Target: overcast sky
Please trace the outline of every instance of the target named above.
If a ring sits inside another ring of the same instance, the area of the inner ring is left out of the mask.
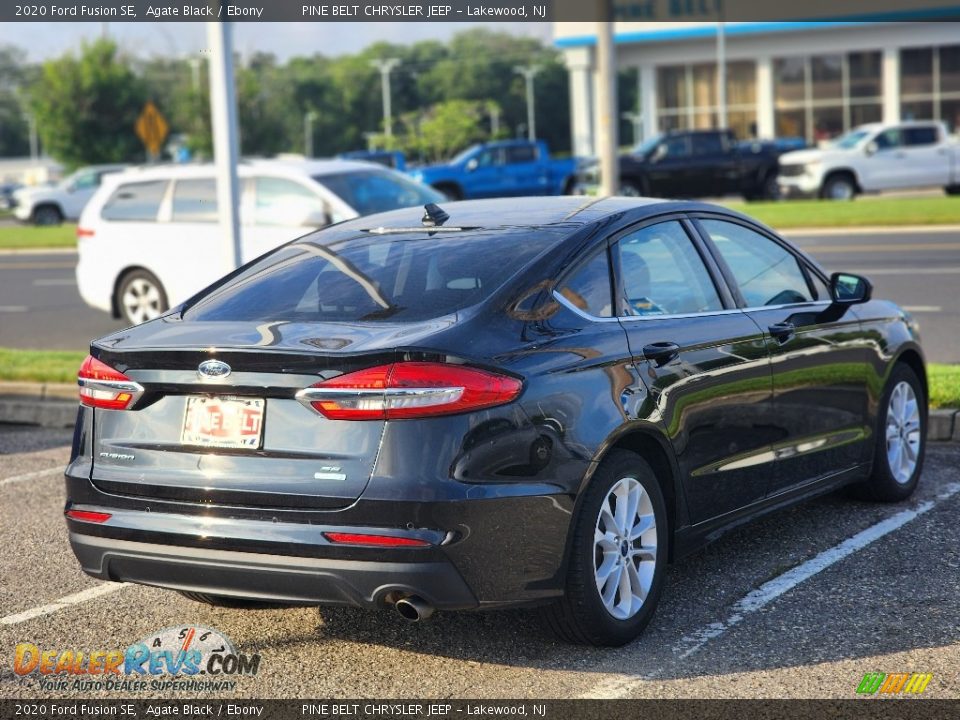
[[[354,52],[376,41],[383,40],[400,43],[409,43],[424,39],[446,40],[458,31],[474,26],[483,25],[515,34],[550,39],[550,23],[412,23],[242,23],[236,23],[235,48],[244,55],[257,51],[271,52],[282,58],[319,53],[330,56]],[[139,57],[191,55],[206,47],[206,25],[202,22],[190,23],[110,23],[106,30],[127,51]],[[101,23],[12,23],[0,24],[0,43],[16,45],[26,50],[31,60],[42,60],[78,47],[82,40],[98,37],[103,30]]]

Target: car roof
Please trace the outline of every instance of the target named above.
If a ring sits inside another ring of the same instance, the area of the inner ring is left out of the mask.
[[[260,159],[242,160],[238,167],[241,175],[247,175],[249,170],[265,170],[275,175],[284,175],[294,177],[312,177],[347,172],[379,171],[390,170],[382,165],[360,161],[336,159],[292,159]],[[217,172],[213,163],[197,163],[177,164],[167,164],[147,165],[128,168],[124,173],[111,175],[111,181],[116,183],[144,180],[211,177]]]

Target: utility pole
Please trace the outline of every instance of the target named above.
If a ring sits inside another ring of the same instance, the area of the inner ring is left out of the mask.
[[[540,66],[532,65],[526,66],[514,66],[514,72],[524,77],[526,86],[527,124],[528,139],[531,141],[536,141],[535,108],[534,83],[534,78],[541,70]]]
[[[399,58],[388,58],[386,59],[371,60],[371,65],[378,69],[381,76],[381,83],[384,126],[384,133],[388,138],[392,138],[392,121],[390,73],[401,62]]]
[[[36,118],[33,113],[27,113],[26,117],[28,122],[29,130],[29,139],[31,163],[35,166],[39,159],[39,153],[37,127]]]
[[[191,56],[187,60],[191,70],[191,77],[192,89],[195,93],[199,92],[200,82],[200,68],[201,60],[199,57]]]
[[[597,30],[597,46],[599,101],[598,153],[600,162],[601,181],[600,196],[611,196],[619,193],[619,171],[617,154],[618,140],[617,90],[616,83],[616,62],[613,39],[612,0],[599,0],[599,20],[596,24]]]
[[[501,111],[499,106],[492,102],[488,107],[488,111],[490,115],[491,123],[491,134],[493,138],[498,138],[500,127],[500,117]]]
[[[237,169],[239,158],[238,126],[233,64],[232,22],[207,22],[208,44],[211,52],[209,66],[210,96],[212,131],[214,146],[218,208],[223,247],[223,267],[226,272],[230,272],[241,265],[241,256],[239,212],[239,187]]]
[[[310,110],[304,114],[304,136],[305,156],[311,159],[314,155],[314,146],[313,123],[317,116],[316,111]]]
[[[717,41],[716,45],[717,59],[717,93],[718,115],[718,128],[722,129],[727,127],[726,67],[725,23],[722,19],[722,13],[721,18],[718,22],[717,29]]]

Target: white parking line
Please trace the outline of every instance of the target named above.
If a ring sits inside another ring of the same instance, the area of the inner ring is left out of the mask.
[[[109,582],[66,596],[46,605],[35,607],[19,613],[0,618],[0,625],[15,625],[39,617],[54,613],[64,608],[75,605],[107,595],[121,590],[127,586],[126,584]]]
[[[35,286],[69,286],[76,285],[76,280],[73,278],[41,278],[33,280],[32,285]]]
[[[57,475],[62,475],[64,471],[63,465],[55,467],[0,479],[0,487],[25,481],[37,479],[48,476]]]
[[[743,621],[746,616],[759,610],[805,581],[847,557],[900,528],[930,510],[939,502],[947,499],[960,492],[960,483],[950,483],[932,500],[924,501],[912,508],[901,511],[867,528],[835,546],[823,551],[814,557],[754,589],[736,603],[725,621],[710,623],[683,639],[672,649],[678,661],[684,660],[696,653],[711,640],[720,636]],[[646,675],[619,676],[601,681],[581,697],[593,699],[614,699],[628,697],[633,688],[644,682],[656,679],[658,672],[654,671]]]
[[[0,313],[26,312],[29,309],[25,306],[0,305]]]
[[[914,306],[909,305],[905,305],[901,307],[908,312],[921,313],[938,313],[943,311],[941,306],[916,305]]]

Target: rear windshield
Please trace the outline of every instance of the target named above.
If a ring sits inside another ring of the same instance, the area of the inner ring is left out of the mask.
[[[190,307],[183,316],[187,320],[272,322],[277,321],[413,322],[442,316],[482,301],[533,258],[557,241],[559,231],[539,228],[522,231],[472,231],[465,233],[438,233],[432,237],[421,233],[373,235],[325,246],[303,241],[277,250],[254,264],[228,284]]]

